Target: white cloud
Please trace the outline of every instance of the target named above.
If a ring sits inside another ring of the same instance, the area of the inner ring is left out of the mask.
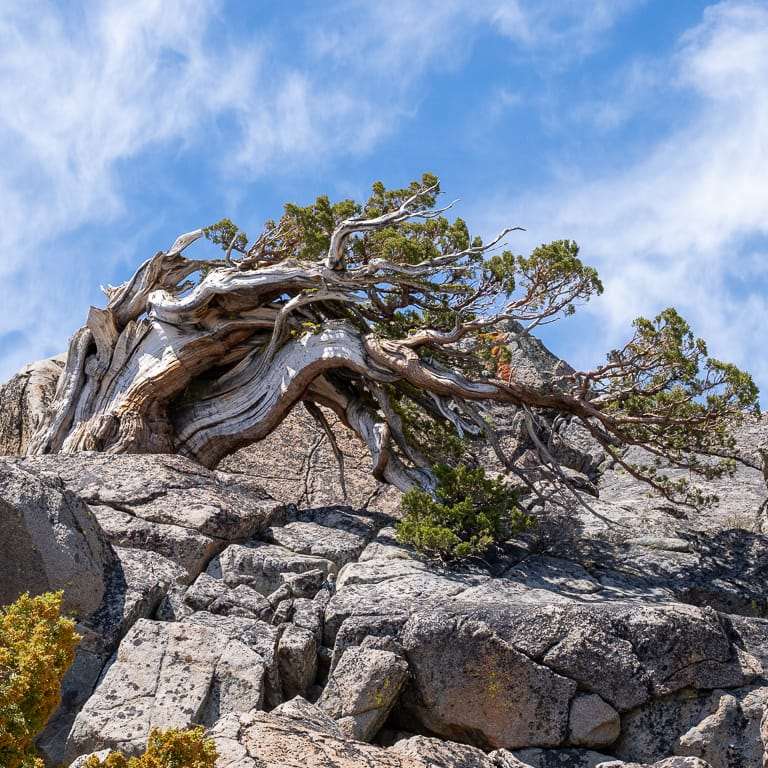
[[[632,160],[596,177],[592,168],[571,164],[563,167],[562,178],[546,189],[497,201],[493,214],[485,216],[487,228],[498,226],[507,210],[526,221],[536,241],[568,236],[580,241],[583,259],[598,266],[606,288],[605,296],[589,308],[598,331],[592,339],[584,338],[579,363],[590,361],[626,336],[630,320],[639,314],[649,315],[668,305],[677,306],[701,335],[710,340],[713,354],[732,359],[755,373],[768,387],[768,365],[764,350],[764,323],[768,313],[764,265],[752,272],[756,256],[754,241],[768,236],[768,140],[768,8],[764,3],[726,2],[707,8],[700,24],[684,35],[673,58],[657,63],[671,92],[660,96],[693,97],[694,105],[682,121],[650,147],[641,160]]]
[[[303,163],[368,151],[412,113],[416,89],[433,69],[456,67],[464,61],[481,29],[492,28],[528,52],[556,41],[559,49],[583,52],[591,48],[619,14],[639,1],[567,3],[513,0],[394,0],[389,4],[340,3],[298,20],[312,40],[307,56],[293,56],[289,47],[279,48],[266,31],[249,34],[229,23],[217,0],[135,0],[131,3],[109,0],[59,4],[42,0],[13,0],[0,4],[0,149],[0,197],[3,201],[3,225],[0,229],[0,277],[8,287],[0,316],[0,380],[26,359],[58,350],[84,313],[86,303],[109,266],[125,256],[113,239],[92,251],[78,252],[66,236],[80,229],[130,220],[124,196],[123,175],[128,163],[158,149],[165,157],[191,149],[204,155],[229,178],[300,169]],[[11,356],[7,338],[24,338]]]
[[[611,28],[622,16],[642,4],[643,0],[593,0],[589,2],[576,1],[563,3],[557,0],[539,0],[535,2],[524,2],[518,0],[504,3],[486,2],[467,4],[478,12],[489,15],[502,34],[530,48],[546,47],[547,55],[555,59],[559,56],[569,57],[589,53],[599,44],[601,36]]]
[[[205,17],[206,5],[202,3],[190,14],[183,13],[180,4],[145,1],[127,6],[111,3],[72,19],[44,4],[5,5],[0,16],[0,73],[5,87],[0,92],[0,133],[10,161],[0,181],[28,216],[31,211],[35,217],[29,223],[32,234],[76,224],[89,214],[96,202],[106,216],[120,206],[113,180],[113,163],[119,158],[128,157],[157,142],[184,135],[193,121],[204,76],[200,71],[201,35],[195,32]]]
[[[386,88],[407,87],[429,67],[456,68],[462,64],[479,34],[490,27],[529,54],[542,50],[550,63],[560,63],[591,52],[601,43],[601,37],[624,15],[647,0],[521,0],[390,0],[386,3],[371,3],[364,0],[348,0],[323,9],[323,18],[311,34],[316,54],[365,69],[370,74],[378,72],[386,77],[380,83]]]
[[[163,143],[174,151],[199,141],[212,116],[232,117],[241,130],[234,140],[235,167],[264,170],[270,166],[320,149],[349,151],[353,129],[343,130],[356,105],[330,85],[319,86],[305,73],[267,65],[264,46],[251,42],[244,46],[218,35],[216,40],[208,39],[217,6],[209,0],[189,4],[180,0],[141,0],[127,4],[115,1],[91,4],[72,16],[47,3],[4,4],[0,16],[0,140],[7,163],[0,173],[0,188],[11,206],[12,226],[4,228],[10,237],[21,231],[36,237],[76,226],[98,212],[101,218],[120,211],[121,200],[114,164]],[[376,126],[358,113],[354,136],[369,140],[376,135]]]
[[[10,334],[23,334],[26,348],[9,357],[0,351],[0,379],[14,371],[21,355],[31,356],[49,353],[53,338],[63,347],[66,329],[72,329],[84,314],[93,285],[103,280],[109,262],[118,259],[116,242],[104,243],[103,253],[77,253],[61,243],[63,236],[87,225],[103,225],[127,216],[120,181],[125,162],[159,147],[166,156],[210,142],[216,119],[225,122],[232,145],[219,148],[219,164],[227,176],[237,178],[295,164],[322,151],[328,155],[365,150],[380,135],[382,117],[374,110],[358,104],[341,88],[295,69],[287,62],[271,63],[267,41],[229,39],[220,26],[211,40],[219,9],[213,0],[138,0],[129,4],[111,0],[61,6],[45,2],[4,3],[0,8],[0,103],[0,197],[3,201],[3,225],[0,229],[0,278],[18,287],[6,292],[0,317],[0,342]],[[56,297],[61,281],[69,287],[66,297]]]

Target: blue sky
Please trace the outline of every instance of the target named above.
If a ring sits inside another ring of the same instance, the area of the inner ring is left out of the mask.
[[[632,318],[674,305],[688,318],[715,355],[747,367],[768,392],[768,356],[764,353],[768,277],[768,2],[671,0],[472,0],[293,3],[153,0],[49,3],[5,1],[0,8],[0,194],[3,206],[0,240],[0,381],[30,360],[64,351],[68,337],[85,320],[88,305],[104,303],[98,285],[125,280],[139,263],[183,233],[228,215],[253,234],[288,201],[308,203],[318,194],[363,198],[374,179],[398,186],[428,170],[436,173],[474,232],[488,236],[509,224],[527,227],[509,242],[522,253],[539,243],[567,236],[580,242],[583,259],[599,268],[607,293],[571,320],[547,330],[546,342],[577,366],[591,365],[626,337]]]

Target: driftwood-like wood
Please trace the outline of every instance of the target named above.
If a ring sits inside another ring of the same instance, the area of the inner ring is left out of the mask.
[[[374,475],[402,489],[433,484],[427,460],[406,439],[403,425],[389,398],[393,388],[406,387],[430,413],[451,423],[458,432],[475,434],[487,428],[481,403],[492,401],[517,406],[532,425],[543,410],[575,418],[620,461],[615,442],[632,442],[632,427],[663,422],[656,414],[626,414],[617,405],[623,395],[605,384],[614,374],[610,366],[590,372],[567,371],[550,387],[533,386],[516,380],[513,371],[505,377],[474,376],[446,363],[474,333],[502,328],[510,320],[522,321],[529,329],[554,317],[579,296],[584,286],[534,275],[517,295],[500,302],[491,282],[476,281],[455,300],[456,320],[454,330],[421,329],[400,339],[383,338],[374,328],[376,313],[392,315],[392,296],[398,292],[418,307],[418,292],[445,273],[459,274],[497,245],[506,232],[494,241],[415,264],[374,259],[362,264],[346,258],[351,239],[413,218],[428,219],[440,213],[419,204],[427,188],[406,199],[396,210],[368,219],[354,217],[341,222],[331,236],[327,258],[306,263],[289,254],[283,257],[267,247],[279,234],[265,233],[239,261],[232,258],[232,245],[223,260],[203,261],[185,258],[184,249],[204,234],[202,229],[180,236],[171,248],[148,259],[124,285],[106,287],[107,306],[90,310],[86,323],[72,338],[53,402],[29,444],[28,454],[87,451],[126,452],[179,452],[211,468],[236,449],[268,436],[299,401],[329,407],[365,442],[373,457]]]

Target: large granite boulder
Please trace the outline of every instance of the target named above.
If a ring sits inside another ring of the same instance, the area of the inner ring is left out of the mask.
[[[280,713],[253,712],[246,715],[230,715],[221,719],[211,732],[220,756],[218,765],[236,768],[427,768],[439,768],[443,763],[427,763],[417,757],[365,743],[346,739],[312,721],[299,721]]]
[[[88,503],[111,542],[120,546],[149,550],[162,554],[182,566],[191,581],[206,567],[211,558],[233,541],[244,540],[265,529],[285,511],[285,505],[272,499],[257,482],[247,477],[208,470],[185,458],[173,455],[118,455],[93,453],[67,454],[24,458],[22,465],[59,478],[66,488]]]
[[[128,754],[138,754],[145,748],[151,728],[185,728],[195,724],[213,725],[221,716],[231,712],[246,712],[263,705],[265,693],[265,674],[267,666],[274,658],[277,632],[267,625],[258,642],[197,622],[155,622],[142,619],[136,623],[121,643],[117,654],[96,689],[74,721],[67,743],[67,755],[71,759],[80,754],[106,748],[118,748]]]
[[[373,648],[354,647],[346,650],[330,676],[318,705],[336,721],[341,732],[347,737],[363,741],[371,741],[386,720],[397,700],[408,673],[408,664],[398,655],[390,651]]]
[[[444,768],[500,768],[500,764],[491,756],[472,746],[425,736],[414,736],[397,741],[390,750],[404,756],[408,756],[422,761],[428,766],[440,766]],[[510,755],[510,759],[504,768],[528,768],[523,764]],[[515,766],[512,761],[517,762]]]
[[[8,381],[0,386],[0,455],[18,456],[23,455],[32,435],[41,422],[53,398],[58,380],[64,365],[64,355],[58,357],[37,361],[26,366]]]
[[[115,566],[116,557],[95,516],[81,498],[66,489],[61,482],[7,459],[0,459],[0,601],[3,605],[12,602],[23,592],[35,594],[59,589],[64,591],[64,610],[82,619],[97,611],[103,602],[111,573]]]
[[[598,695],[607,706],[582,711],[579,716],[581,734],[604,727],[608,705],[619,712],[629,711],[656,697],[663,697],[683,688],[705,690],[724,683],[735,688],[756,678],[762,671],[758,661],[732,645],[716,616],[686,606],[639,610],[618,604],[587,608],[580,606],[509,606],[505,608],[475,609],[455,604],[452,611],[438,610],[413,615],[405,625],[400,637],[412,672],[412,684],[402,703],[404,711],[431,732],[488,748],[554,747],[567,744],[574,729],[570,726],[574,697],[578,689]],[[584,747],[584,735],[578,735],[570,744]],[[609,743],[619,735],[614,729]]]
[[[453,740],[466,741],[485,748],[560,745],[567,736],[569,704],[577,689],[576,682],[555,672],[518,650],[486,624],[461,615],[451,616],[436,612],[416,615],[404,627],[402,641],[413,677],[412,687],[404,701],[405,717],[412,717],[428,731]]]
[[[758,685],[727,690],[695,691],[686,689],[672,696],[655,700],[629,713],[623,718],[621,736],[615,747],[617,757],[645,762],[652,762],[670,754],[697,757],[707,761],[715,768],[737,768],[741,766],[760,766],[768,743],[764,743],[760,730],[762,720],[768,710],[768,686]]]

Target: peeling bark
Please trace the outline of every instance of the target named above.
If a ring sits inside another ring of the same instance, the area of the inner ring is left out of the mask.
[[[422,210],[417,202],[426,189],[405,201],[399,209],[371,219],[353,218],[341,222],[332,236],[325,260],[302,262],[293,256],[259,261],[258,243],[278,241],[277,234],[264,235],[239,261],[233,260],[231,245],[224,260],[204,261],[187,259],[182,251],[202,235],[202,229],[180,236],[169,250],[146,260],[126,284],[105,288],[107,307],[91,308],[85,325],[72,337],[53,401],[37,419],[36,429],[26,451],[30,454],[89,451],[148,453],[178,452],[211,467],[239,448],[267,437],[299,402],[328,406],[369,448],[375,477],[405,491],[412,486],[433,487],[433,476],[423,455],[406,440],[404,427],[386,388],[404,392],[461,433],[477,434],[486,428],[475,404],[487,401],[567,415],[583,422],[597,441],[612,451],[617,435],[625,438],[631,425],[661,423],[656,415],[626,416],[611,399],[590,389],[600,373],[565,370],[556,385],[529,384],[511,374],[504,379],[471,376],[444,363],[463,354],[462,341],[487,329],[497,331],[501,322],[525,320],[529,327],[548,322],[584,292],[583,284],[555,278],[549,299],[545,291],[551,273],[530,277],[527,293],[499,308],[492,281],[475,286],[469,281],[456,293],[454,330],[424,329],[400,339],[384,339],[375,332],[375,320],[424,297],[425,285],[442,289],[450,275],[465,274],[499,239],[415,264],[374,259],[348,265],[348,241],[355,233],[370,232],[416,217],[428,219],[442,212]],[[205,275],[194,283],[187,279],[202,269]]]

